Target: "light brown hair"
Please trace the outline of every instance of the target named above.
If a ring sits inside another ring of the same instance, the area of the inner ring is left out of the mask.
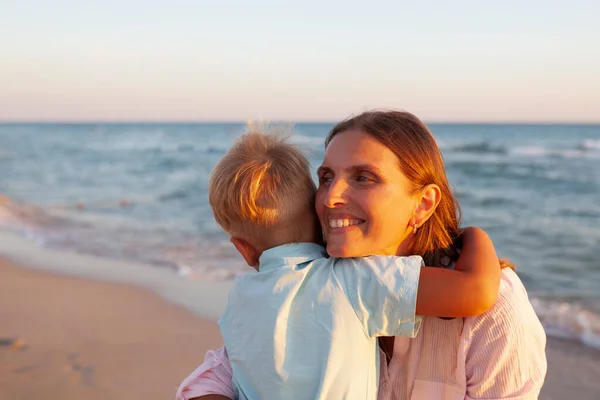
[[[283,134],[251,132],[242,135],[214,168],[211,174],[209,184],[209,201],[218,224],[231,235],[258,240],[267,247],[282,243],[297,242],[306,226],[306,218],[314,220],[314,200],[316,188],[310,174],[309,164],[299,147],[287,142],[287,138]]]
[[[441,200],[433,214],[418,230],[410,245],[411,254],[423,255],[426,265],[440,266],[439,260],[445,255],[456,261],[458,254],[455,247],[459,247],[461,213],[459,204],[452,192],[445,171],[442,154],[433,136],[424,123],[411,113],[402,111],[368,111],[339,123],[330,131],[325,144],[326,148],[337,134],[350,130],[357,129],[374,137],[395,153],[398,159],[399,168],[412,184],[410,189],[413,195],[429,184],[436,184],[441,190]],[[508,262],[501,260],[502,267],[511,266]]]

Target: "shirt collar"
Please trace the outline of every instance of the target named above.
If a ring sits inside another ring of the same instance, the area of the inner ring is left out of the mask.
[[[263,252],[259,259],[259,271],[262,272],[286,265],[295,265],[311,261],[320,258],[326,257],[325,248],[319,244],[313,243],[293,243],[279,246],[269,249]]]

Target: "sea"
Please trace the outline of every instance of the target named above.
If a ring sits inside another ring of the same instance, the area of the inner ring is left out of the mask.
[[[183,279],[209,281],[231,280],[236,276],[250,271],[213,219],[208,201],[208,178],[212,167],[246,128],[246,123],[126,123],[52,124],[0,123],[0,230],[10,232],[43,247],[143,263],[149,268],[162,268]],[[448,175],[462,208],[464,226],[475,225],[487,230],[499,255],[515,263],[533,304],[549,335],[573,339],[588,346],[600,348],[600,125],[441,124],[429,124],[443,153]],[[314,171],[324,156],[324,139],[333,123],[294,123],[291,140],[305,148]]]

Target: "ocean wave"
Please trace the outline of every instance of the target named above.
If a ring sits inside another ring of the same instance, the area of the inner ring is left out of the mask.
[[[190,164],[189,160],[172,157],[163,157],[152,160],[151,164],[151,168],[155,168],[161,170],[171,171],[176,170],[185,170]]]
[[[62,218],[49,215],[40,208],[20,203],[6,196],[0,195],[0,228],[8,228],[20,232],[29,231],[33,229],[59,225],[65,221]]]
[[[600,148],[597,149],[590,144],[585,145],[583,144],[573,148],[561,149],[536,146],[526,146],[511,148],[508,153],[511,155],[534,157],[546,157],[569,158],[600,158]]]
[[[588,219],[596,219],[600,218],[600,212],[593,209],[577,210],[569,208],[559,209],[558,214],[564,217],[572,217]]]
[[[579,148],[583,150],[585,150],[600,151],[600,139],[586,139],[580,144]]]
[[[159,129],[143,129],[144,139],[139,141],[138,132],[122,131],[117,131],[112,135],[106,134],[105,130],[98,130],[91,135],[92,140],[88,140],[84,145],[85,150],[104,152],[108,151],[113,152],[142,152],[160,150],[176,150],[177,144],[168,141],[165,136],[165,132]]]
[[[507,149],[503,146],[499,145],[495,145],[485,141],[483,142],[468,143],[454,144],[447,144],[442,147],[453,152],[460,153],[492,154],[507,154]]]
[[[209,154],[223,154],[227,152],[231,147],[236,136],[233,137],[229,138],[229,140],[214,141],[212,140],[208,142],[204,143],[199,143],[195,146],[195,150],[201,152]]]
[[[594,311],[574,300],[544,299],[534,297],[531,300],[533,306],[548,335],[562,338],[566,338],[577,341],[588,346],[600,349],[600,315]]]
[[[164,194],[163,194],[158,197],[158,201],[164,202],[174,200],[178,200],[185,199],[189,198],[192,194],[192,192],[188,190],[182,189],[178,189],[171,192]]]
[[[117,214],[107,214],[100,212],[110,207],[125,207],[129,205],[121,202],[94,204],[81,204],[57,206],[42,208],[17,202],[5,196],[0,196],[0,229],[14,233],[38,246],[115,259],[140,262],[157,267],[173,269],[179,274],[194,279],[223,280],[231,279],[245,271],[244,264],[236,254],[232,245],[221,235],[206,233],[189,232],[175,226],[168,221],[142,221]],[[183,192],[174,192],[161,201],[185,197]]]
[[[205,265],[201,266],[197,265],[191,266],[186,264],[178,265],[177,274],[180,276],[190,279],[196,279],[213,281],[230,280],[243,273],[241,268],[236,271],[212,265]]]
[[[325,142],[325,138],[321,137],[307,136],[299,134],[295,134],[290,137],[290,142],[301,145],[312,147],[320,147],[324,148]]]
[[[208,146],[205,151],[206,153],[213,154],[221,154],[227,151],[227,147],[226,149],[225,146]]]
[[[91,152],[96,152],[104,154],[165,154],[188,153],[198,152],[201,153],[223,153],[229,149],[231,140],[220,140],[194,141],[188,138],[183,140],[171,139],[166,135],[160,135],[147,137],[146,140],[139,140],[136,138],[121,138],[118,140],[108,141],[92,140],[86,143],[84,149]],[[81,147],[74,147],[70,150],[74,152],[81,152]],[[66,146],[63,146],[65,151],[70,149]]]
[[[560,148],[531,145],[508,147],[486,141],[468,142],[449,142],[438,140],[438,145],[443,152],[470,154],[480,154],[501,155],[506,154],[514,156],[545,157],[574,158],[600,158],[600,139],[595,139],[589,138],[572,147]]]

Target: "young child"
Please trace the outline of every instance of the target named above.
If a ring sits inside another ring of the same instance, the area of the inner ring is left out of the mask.
[[[469,309],[458,307],[456,311],[470,315],[482,312],[493,304],[496,294],[478,290],[482,285],[472,285],[473,290],[465,294],[465,286],[449,284],[446,277],[468,276],[465,272],[427,268],[441,273],[422,274],[422,257],[376,256],[346,259],[328,258],[320,241],[320,226],[314,210],[315,187],[306,158],[298,149],[277,135],[249,133],[240,137],[230,150],[216,165],[210,178],[209,199],[216,221],[230,236],[231,241],[249,265],[258,271],[238,277],[231,290],[228,306],[219,322],[227,353],[233,369],[233,383],[239,399],[373,399],[377,397],[379,356],[377,336],[416,336],[420,321],[414,310],[433,316],[439,311],[434,304],[442,304],[447,312],[449,303],[466,296]],[[500,270],[494,251],[478,250],[484,256],[474,256],[476,244],[466,235],[462,257],[475,265],[463,269],[485,268],[484,280],[499,282]],[[417,291],[420,302],[427,303],[426,310],[419,310]]]

